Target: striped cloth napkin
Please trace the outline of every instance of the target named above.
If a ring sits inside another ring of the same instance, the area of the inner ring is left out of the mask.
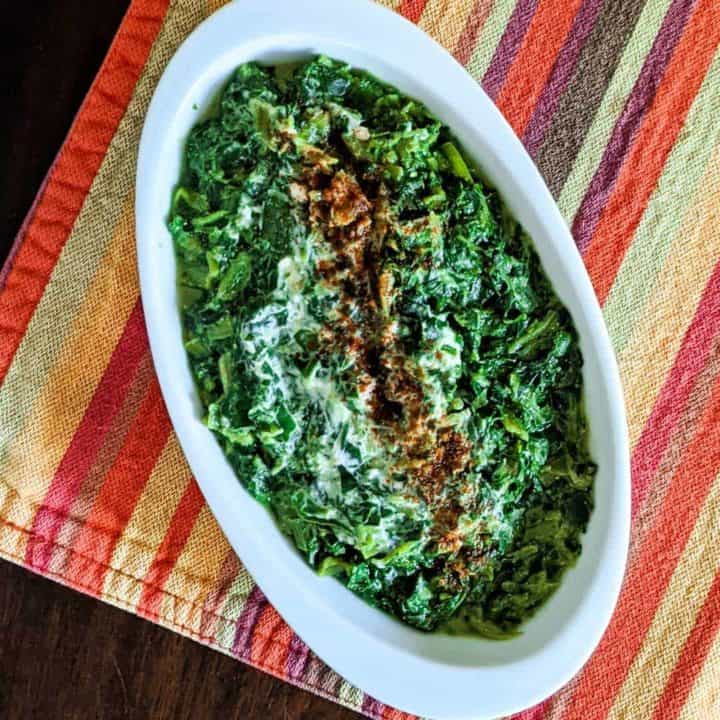
[[[524,720],[676,719],[703,720],[720,716],[720,120],[720,2],[707,0],[385,0],[443,44],[480,81],[533,155],[572,230],[600,299],[619,360],[628,407],[633,477],[633,524],[630,563],[617,610],[602,643],[582,672],[556,696],[519,716]],[[138,139],[151,94],[171,54],[198,23],[221,3],[216,0],[134,0],[93,86],[21,232],[0,281],[0,554],[9,560],[158,623],[375,718],[406,718],[350,686],[312,654],[267,602],[220,533],[191,476],[173,434],[152,369],[138,293],[133,234],[133,180]]]

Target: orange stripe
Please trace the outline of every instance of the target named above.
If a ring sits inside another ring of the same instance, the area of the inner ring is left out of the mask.
[[[549,77],[565,38],[582,3],[582,0],[568,0],[562,3],[545,0],[536,11],[520,48],[506,77],[496,102],[500,110],[518,135],[522,136],[536,104]]]
[[[142,594],[143,587],[134,578],[144,578],[151,567],[157,551],[170,524],[187,485],[190,474],[182,454],[174,438],[171,435],[163,448],[129,520],[115,544],[109,565],[114,568],[122,568],[122,573],[105,575],[101,598],[122,597],[129,607],[135,608]]]
[[[720,333],[720,263],[719,259],[705,288],[674,360],[673,366],[665,376],[665,380],[633,451],[631,461],[633,519],[640,508],[657,474],[657,469],[685,411],[688,400],[692,395],[698,379],[711,360],[715,339]],[[641,382],[648,382],[648,375],[644,372]],[[683,300],[687,302],[689,292],[685,291]],[[673,278],[681,287],[677,273]],[[686,317],[690,316],[691,308],[686,308]],[[652,340],[646,339],[649,344],[654,344]],[[694,269],[699,275],[697,264]],[[696,275],[696,282],[701,279]]]
[[[629,569],[613,619],[599,647],[580,676],[577,688],[564,713],[565,718],[581,717],[585,720],[602,720],[606,715],[641,645],[713,482],[720,468],[720,445],[715,437],[720,420],[720,378],[718,378],[691,444],[685,450],[683,459],[668,488],[657,516],[637,559]],[[601,695],[596,691],[599,687],[604,688]]]
[[[54,164],[32,214],[23,227],[17,252],[13,258],[0,295],[0,382],[4,378],[97,172],[129,102],[167,9],[168,0],[134,0]]]
[[[250,661],[270,670],[275,673],[284,676],[286,672],[286,661],[293,632],[277,612],[272,605],[268,604],[263,610],[256,624],[251,641]]]
[[[550,703],[550,699],[548,699],[543,702],[528,709],[512,716],[508,720],[543,720],[545,716]]]
[[[159,618],[159,610],[162,597],[162,590],[178,558],[182,552],[199,514],[204,504],[204,499],[195,481],[191,478],[179,503],[165,535],[161,543],[151,566],[145,578],[145,584],[137,610],[138,614],[155,619]]]
[[[674,720],[680,713],[687,700],[694,683],[701,671],[709,651],[720,629],[720,571],[718,571],[691,633],[686,642],[679,659],[669,678],[662,695],[655,709],[652,720]]]
[[[90,593],[97,594],[101,593],[105,571],[115,546],[129,520],[170,433],[170,422],[163,404],[157,380],[154,379],[137,414],[135,422],[126,439],[122,449],[105,479],[102,488],[81,532],[73,544],[74,553],[65,573],[68,582],[77,584]]]
[[[401,711],[396,709],[389,706],[385,706],[382,717],[383,717],[383,720],[412,720],[417,716],[410,715]]]
[[[605,301],[652,193],[655,188],[667,158],[675,142],[720,41],[720,4],[715,0],[700,0],[693,13],[665,73],[652,104],[620,171],[615,187],[584,257],[592,281],[601,303]]]
[[[398,10],[399,13],[403,15],[409,20],[414,23],[418,23],[427,3],[427,0],[403,0]]]

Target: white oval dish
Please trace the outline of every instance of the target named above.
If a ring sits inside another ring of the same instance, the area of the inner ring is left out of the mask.
[[[480,87],[450,55],[413,25],[392,12],[365,0],[315,0],[299,3],[288,0],[245,0],[228,5],[201,25],[181,46],[161,78],[148,112],[139,151],[136,196],[136,224],[141,291],[153,358],[167,408],[180,443],[209,505],[234,549],[274,606],[299,635],[326,662],[349,681],[385,703],[419,715],[450,720],[492,718],[519,711],[541,701],[569,680],[588,659],[609,622],[621,585],[629,540],[630,478],[627,431],[618,370],[597,300],[572,238],[542,178],[516,136]],[[238,64],[251,60],[275,62],[323,53],[365,69],[426,104],[452,130],[495,185],[532,238],[555,289],[572,314],[581,339],[592,454],[599,466],[595,494],[596,505],[577,566],[568,572],[560,588],[514,640],[499,642],[419,633],[367,605],[333,579],[317,577],[278,529],[267,511],[244,491],[211,432],[205,427],[182,342],[176,293],[174,248],[165,224],[186,136]]]

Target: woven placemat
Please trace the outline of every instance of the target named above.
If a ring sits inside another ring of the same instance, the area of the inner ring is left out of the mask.
[[[482,83],[534,157],[572,230],[601,302],[619,360],[629,414],[633,477],[633,525],[630,564],[617,610],[602,643],[582,672],[556,696],[520,715],[525,720],[591,720],[603,718],[703,720],[720,716],[720,195],[720,3],[707,0],[385,0],[441,42]],[[406,718],[353,688],[311,653],[263,597],[220,533],[193,480],[173,434],[152,369],[138,292],[133,224],[133,183],[138,138],[153,89],[173,52],[198,23],[222,3],[211,0],[134,0],[95,82],[19,236],[0,281],[0,556],[144,617],[376,718]]]

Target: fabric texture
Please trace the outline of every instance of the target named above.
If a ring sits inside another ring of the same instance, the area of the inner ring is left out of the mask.
[[[720,152],[720,3],[706,0],[384,0],[443,44],[485,88],[533,155],[572,230],[601,303],[619,360],[628,411],[632,453],[633,517],[630,561],[618,607],[600,646],[580,674],[551,699],[517,716],[523,720],[597,720],[609,718],[702,720],[720,716]],[[408,718],[362,694],[314,657],[266,600],[220,533],[189,471],[170,426],[152,368],[138,292],[133,225],[133,188],[137,145],[146,109],[162,70],[184,37],[222,3],[215,0],[135,0],[23,227],[0,283],[0,556],[156,622],[374,718]]]

